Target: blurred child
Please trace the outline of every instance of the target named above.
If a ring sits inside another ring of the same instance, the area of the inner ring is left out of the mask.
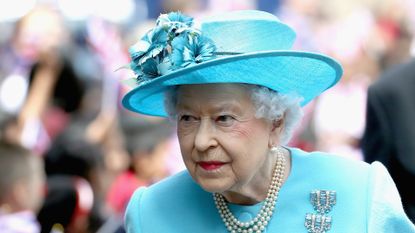
[[[36,214],[39,210],[43,202],[45,177],[43,166],[41,158],[34,155],[31,152],[16,145],[8,144],[4,142],[0,142],[0,233],[36,233],[40,232],[40,228],[36,218]]]
[[[45,170],[48,177],[48,191],[47,198],[38,218],[42,226],[42,232],[48,232],[57,223],[61,224],[66,233],[74,232],[79,233],[86,231],[93,232],[101,225],[104,220],[104,215],[102,206],[101,195],[103,192],[102,182],[103,176],[103,154],[101,149],[98,145],[90,143],[85,137],[84,133],[87,122],[79,120],[72,120],[72,123],[63,130],[60,134],[56,136],[51,145],[44,155],[45,161]],[[78,209],[84,209],[83,214],[79,214]],[[82,203],[89,203],[86,207],[82,207]]]
[[[172,126],[165,120],[142,118],[136,116],[124,115],[121,114],[121,126],[123,130],[127,151],[130,156],[130,168],[126,171],[116,178],[109,191],[107,198],[107,202],[112,210],[117,213],[122,214],[127,203],[136,188],[143,186],[147,186],[167,176],[168,172],[166,164],[166,157],[169,153],[170,147],[170,141],[173,131]]]
[[[48,190],[44,205],[37,216],[42,228],[41,233],[85,233],[96,232],[90,230],[90,216],[94,198],[92,189],[88,181],[80,177],[68,175],[54,175],[47,178]]]

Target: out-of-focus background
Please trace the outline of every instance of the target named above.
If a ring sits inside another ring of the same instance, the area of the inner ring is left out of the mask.
[[[8,186],[0,191],[0,225],[18,225],[23,222],[40,223],[41,232],[122,232],[122,218],[125,206],[133,191],[140,186],[147,186],[184,168],[181,159],[174,127],[167,120],[142,116],[128,112],[120,106],[120,99],[130,89],[121,82],[134,76],[127,69],[118,69],[129,63],[128,48],[149,29],[160,14],[172,11],[180,11],[197,19],[215,13],[233,10],[258,9],[275,14],[297,32],[296,49],[325,53],[337,59],[343,66],[345,73],[339,84],[305,107],[305,116],[290,145],[307,150],[323,150],[362,161],[363,157],[359,144],[365,125],[366,98],[368,86],[374,82],[385,69],[406,61],[415,54],[415,44],[412,36],[415,29],[415,0],[173,0],[16,0],[12,1],[0,0],[0,137],[2,141],[21,146],[42,160],[45,169],[39,172],[46,175],[42,187],[44,195],[37,208],[30,208],[19,202],[18,195],[33,199],[32,193],[20,191],[10,193],[16,179],[1,177]],[[39,232],[39,227],[34,227],[32,232]],[[14,168],[11,161],[7,167]]]

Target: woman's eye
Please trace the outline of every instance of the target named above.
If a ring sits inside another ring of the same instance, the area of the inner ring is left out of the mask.
[[[222,116],[218,116],[216,119],[216,121],[222,124],[228,125],[233,123],[235,119],[235,118],[229,115],[220,115]]]
[[[179,120],[183,122],[189,122],[198,120],[193,116],[189,115],[183,115],[181,116],[180,116]]]

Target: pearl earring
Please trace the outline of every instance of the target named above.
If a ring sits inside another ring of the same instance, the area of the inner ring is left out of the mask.
[[[280,151],[278,150],[280,150],[278,146],[274,145],[272,145],[270,149],[270,150],[272,153],[276,153]]]

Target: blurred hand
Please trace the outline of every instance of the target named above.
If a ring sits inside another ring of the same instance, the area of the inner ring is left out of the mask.
[[[62,57],[60,53],[60,49],[56,46],[51,44],[50,45],[46,45],[42,46],[41,50],[40,50],[38,63],[40,71],[41,70],[45,70],[52,71],[55,76],[57,76],[61,70],[63,66],[63,61]]]

